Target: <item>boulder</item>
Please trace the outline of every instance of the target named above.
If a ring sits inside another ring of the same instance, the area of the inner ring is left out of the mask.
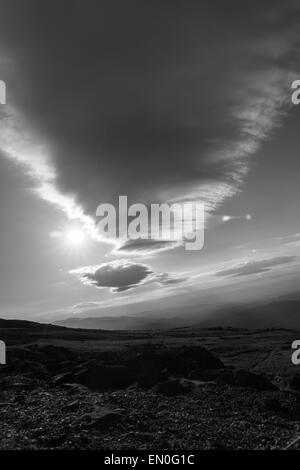
[[[192,384],[185,380],[174,379],[170,379],[160,383],[156,385],[153,389],[155,392],[166,396],[173,396],[180,395],[188,393],[193,389]]]
[[[158,380],[162,381],[164,376],[176,375],[187,376],[191,371],[196,369],[204,371],[214,369],[220,369],[224,368],[222,361],[207,350],[200,346],[185,346],[178,348],[168,348],[164,347],[160,348],[156,347],[149,347],[137,355],[132,361],[127,363],[127,364],[134,373],[139,376],[144,374],[156,376]]]
[[[276,390],[277,388],[270,381],[266,376],[250,372],[242,369],[235,370],[234,379],[234,386],[253,388],[260,391],[267,390]]]
[[[59,374],[52,379],[52,381],[54,385],[60,385],[68,383],[73,381],[73,374],[66,372],[67,373],[63,373]]]
[[[300,374],[294,374],[289,380],[289,385],[293,390],[300,391]]]
[[[207,381],[211,382],[212,381],[221,384],[234,385],[234,373],[232,369],[228,367],[220,369],[198,369],[194,370],[189,374],[189,378],[197,380]]]
[[[91,413],[87,413],[80,418],[80,420],[86,423],[89,428],[95,428],[99,430],[103,430],[106,429],[112,425],[114,425],[119,422],[123,418],[122,414],[117,410],[112,410],[103,407]]]
[[[87,369],[86,382],[85,384],[92,390],[106,390],[126,387],[134,382],[135,378],[128,368],[128,367],[120,365],[111,365],[105,366],[101,365],[99,366],[92,366]]]

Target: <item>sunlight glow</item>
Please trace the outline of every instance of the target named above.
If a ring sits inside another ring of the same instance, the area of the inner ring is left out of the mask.
[[[66,235],[66,241],[72,246],[80,246],[86,241],[86,237],[84,232],[81,229],[77,228],[73,228],[67,232]]]

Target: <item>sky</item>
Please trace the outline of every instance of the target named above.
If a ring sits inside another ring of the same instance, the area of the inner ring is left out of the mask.
[[[0,0],[0,79],[6,83],[7,101],[0,108],[0,316],[7,318],[21,318],[49,322],[70,317],[101,316],[147,312],[160,316],[180,306],[183,315],[196,308],[201,312],[229,303],[240,302],[249,303],[299,291],[300,210],[299,206],[300,138],[300,108],[291,103],[291,83],[300,77],[300,6],[295,0],[239,2],[235,0],[186,1],[70,1]],[[204,247],[197,251],[187,251],[181,243],[135,240],[103,239],[97,231],[96,208],[103,203],[117,204],[120,195],[127,195],[130,204],[201,202],[205,205]]]

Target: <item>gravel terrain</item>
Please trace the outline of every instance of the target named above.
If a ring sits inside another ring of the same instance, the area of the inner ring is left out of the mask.
[[[8,364],[0,367],[0,388],[1,392],[0,413],[0,449],[79,449],[134,450],[271,449],[298,448],[300,431],[300,378],[298,374],[279,375],[274,373],[274,363],[268,374],[266,370],[266,353],[261,361],[262,368],[256,359],[253,368],[245,368],[245,360],[238,361],[239,353],[234,358],[233,365],[226,363],[210,350],[194,344],[164,344],[160,341],[157,345],[148,342],[123,349],[82,352],[75,348],[27,343],[13,345],[8,352]]]

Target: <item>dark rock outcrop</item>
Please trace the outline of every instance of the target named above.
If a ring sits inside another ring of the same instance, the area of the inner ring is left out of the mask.
[[[121,365],[114,365],[102,366],[104,365],[96,366],[88,367],[86,377],[86,385],[93,390],[107,390],[117,388],[121,388],[126,387],[134,382],[134,377],[128,367]]]
[[[247,387],[255,389],[259,391],[270,390],[275,390],[277,389],[266,376],[253,373],[243,369],[239,369],[235,371],[234,378],[234,385],[241,387]]]
[[[173,396],[185,394],[190,392],[193,388],[189,381],[176,379],[171,379],[160,383],[156,385],[153,389],[154,392],[167,396]]]
[[[189,374],[189,378],[192,379],[206,381],[212,381],[221,384],[234,385],[234,372],[232,368],[227,367],[225,368],[208,370],[208,369],[202,370],[204,369],[198,369],[194,370]]]

